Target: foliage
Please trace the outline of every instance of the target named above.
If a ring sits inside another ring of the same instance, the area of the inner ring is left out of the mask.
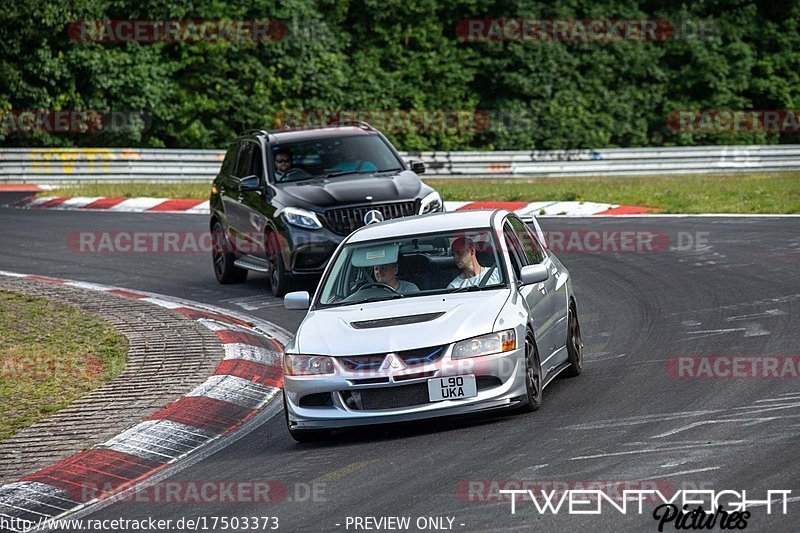
[[[438,111],[475,113],[490,120],[470,129],[440,122],[383,127],[391,140],[404,150],[501,149],[548,149],[797,142],[797,133],[685,133],[669,128],[668,117],[677,110],[726,109],[797,109],[800,102],[800,4],[793,1],[711,0],[684,5],[658,0],[561,0],[551,3],[529,0],[246,0],[213,0],[201,3],[179,0],[10,0],[0,14],[0,110],[92,110],[137,114],[129,126],[92,133],[0,132],[0,143],[6,146],[111,146],[219,148],[244,129],[271,127],[283,116],[302,110],[379,112],[404,110],[428,117]],[[677,28],[671,39],[653,42],[467,42],[455,31],[459,21],[468,18],[583,19],[665,19]],[[120,43],[78,42],[67,35],[71,21],[106,20],[281,20],[286,32],[276,41]]]

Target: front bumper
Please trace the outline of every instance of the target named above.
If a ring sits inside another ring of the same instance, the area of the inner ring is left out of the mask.
[[[400,422],[442,416],[464,414],[513,406],[519,404],[526,395],[525,382],[524,347],[504,353],[453,361],[450,356],[451,344],[442,359],[434,363],[413,366],[399,371],[373,371],[368,374],[348,371],[338,362],[335,374],[323,376],[284,376],[284,389],[289,423],[293,428],[304,429],[341,428],[345,427]],[[395,392],[401,398],[413,389],[417,399],[421,389],[427,386],[427,379],[474,374],[478,383],[477,397],[433,402],[422,400],[413,405],[393,408],[357,408],[352,398],[352,392],[378,390],[381,396],[391,398]],[[330,399],[328,405],[308,405],[308,398],[322,399],[327,393]],[[366,383],[358,380],[387,380],[381,383]]]
[[[345,237],[340,236],[325,228],[313,230],[288,225],[288,230],[285,236],[288,245],[290,249],[288,270],[293,276],[312,275],[321,275],[328,261],[339,244]]]

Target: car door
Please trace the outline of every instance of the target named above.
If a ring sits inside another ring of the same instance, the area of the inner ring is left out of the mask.
[[[240,186],[241,180],[249,175],[252,165],[252,159],[254,143],[245,140],[240,142],[237,160],[232,173],[231,188],[226,191],[226,211],[228,215],[231,231],[238,253],[248,252],[250,248],[247,237],[249,221],[243,203],[244,198]]]
[[[562,331],[562,321],[561,310],[566,306],[566,283],[558,277],[559,272],[557,267],[536,237],[520,219],[514,216],[509,216],[508,221],[514,231],[514,236],[519,240],[523,252],[525,265],[545,265],[550,273],[549,277],[540,284],[544,286],[547,297],[547,306],[549,315],[547,319],[545,337],[547,341],[547,350],[549,354],[553,354],[564,346],[566,338],[566,330]],[[545,370],[549,370],[566,360],[566,350],[544,366]]]
[[[249,254],[260,257],[265,257],[264,239],[266,219],[274,209],[268,201],[266,190],[266,169],[264,163],[263,150],[257,142],[248,142],[247,156],[248,160],[243,171],[244,177],[257,176],[259,185],[258,190],[240,191],[239,199],[241,239],[243,239],[244,251]]]
[[[550,272],[550,276],[538,285],[543,285],[547,302],[546,306],[548,314],[545,324],[545,340],[547,344],[539,347],[540,351],[548,353],[546,358],[542,352],[542,365],[548,371],[561,362],[563,355],[544,364],[564,344],[558,334],[558,316],[556,309],[558,304],[557,281],[542,247],[530,231],[525,227],[525,223],[515,216],[509,216],[508,221],[522,249],[524,265],[539,265],[544,264]]]
[[[533,250],[538,250],[536,255],[544,258],[544,263],[550,272],[549,284],[548,288],[552,297],[553,311],[556,318],[555,333],[558,348],[566,342],[568,327],[568,319],[569,299],[567,287],[568,273],[564,267],[552,253],[548,253],[544,246],[544,242],[540,239],[541,229],[537,226],[538,231],[534,231],[527,225],[517,218],[513,218],[511,226],[519,227],[519,232],[524,232],[533,243]]]
[[[235,244],[236,237],[235,220],[238,198],[238,179],[236,176],[240,152],[242,147],[242,142],[236,142],[231,144],[226,154],[221,170],[219,182],[219,191],[222,204],[225,230],[228,236],[229,243]]]
[[[551,307],[545,283],[525,285],[518,285],[518,292],[522,297],[535,337],[540,356],[542,366],[551,354],[550,325]],[[525,263],[524,254],[521,245],[508,221],[503,223],[503,235],[506,248],[508,252],[516,282],[520,281],[520,272]]]

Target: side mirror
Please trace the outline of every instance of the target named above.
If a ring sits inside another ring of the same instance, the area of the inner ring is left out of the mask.
[[[239,191],[243,192],[254,191],[259,190],[260,186],[260,180],[257,176],[253,175],[241,179],[239,182]]]
[[[520,274],[520,280],[524,286],[525,285],[533,284],[542,282],[548,279],[550,274],[546,266],[541,264],[539,265],[529,265],[522,268]]]
[[[411,171],[417,174],[424,174],[426,170],[425,163],[420,160],[409,160],[409,166]]]
[[[310,296],[308,291],[298,291],[287,293],[284,298],[284,307],[289,310],[306,310],[309,308]]]

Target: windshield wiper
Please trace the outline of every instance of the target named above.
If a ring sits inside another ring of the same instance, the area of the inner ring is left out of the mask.
[[[402,169],[398,167],[398,168],[383,169],[372,171],[368,171],[377,174],[391,172],[396,172],[402,170]],[[361,171],[362,174],[365,171]]]
[[[453,289],[452,291],[449,291],[449,293],[468,292],[473,291],[477,291],[482,289],[483,288],[477,285],[466,285],[461,287]]]
[[[391,169],[371,170],[363,170],[343,171],[331,172],[318,177],[321,179],[326,179],[345,175],[354,174],[377,174],[389,172],[396,172],[403,169],[399,168],[389,168]]]
[[[403,298],[405,295],[398,293],[392,293],[382,297],[376,298],[366,298],[358,300],[351,302],[344,302],[340,305],[351,305],[372,302],[384,301],[399,298]]]
[[[319,176],[318,175],[318,179],[327,179],[332,177],[336,177],[344,175],[353,174],[357,174],[361,172],[353,171],[338,171],[336,172],[332,172]]]

